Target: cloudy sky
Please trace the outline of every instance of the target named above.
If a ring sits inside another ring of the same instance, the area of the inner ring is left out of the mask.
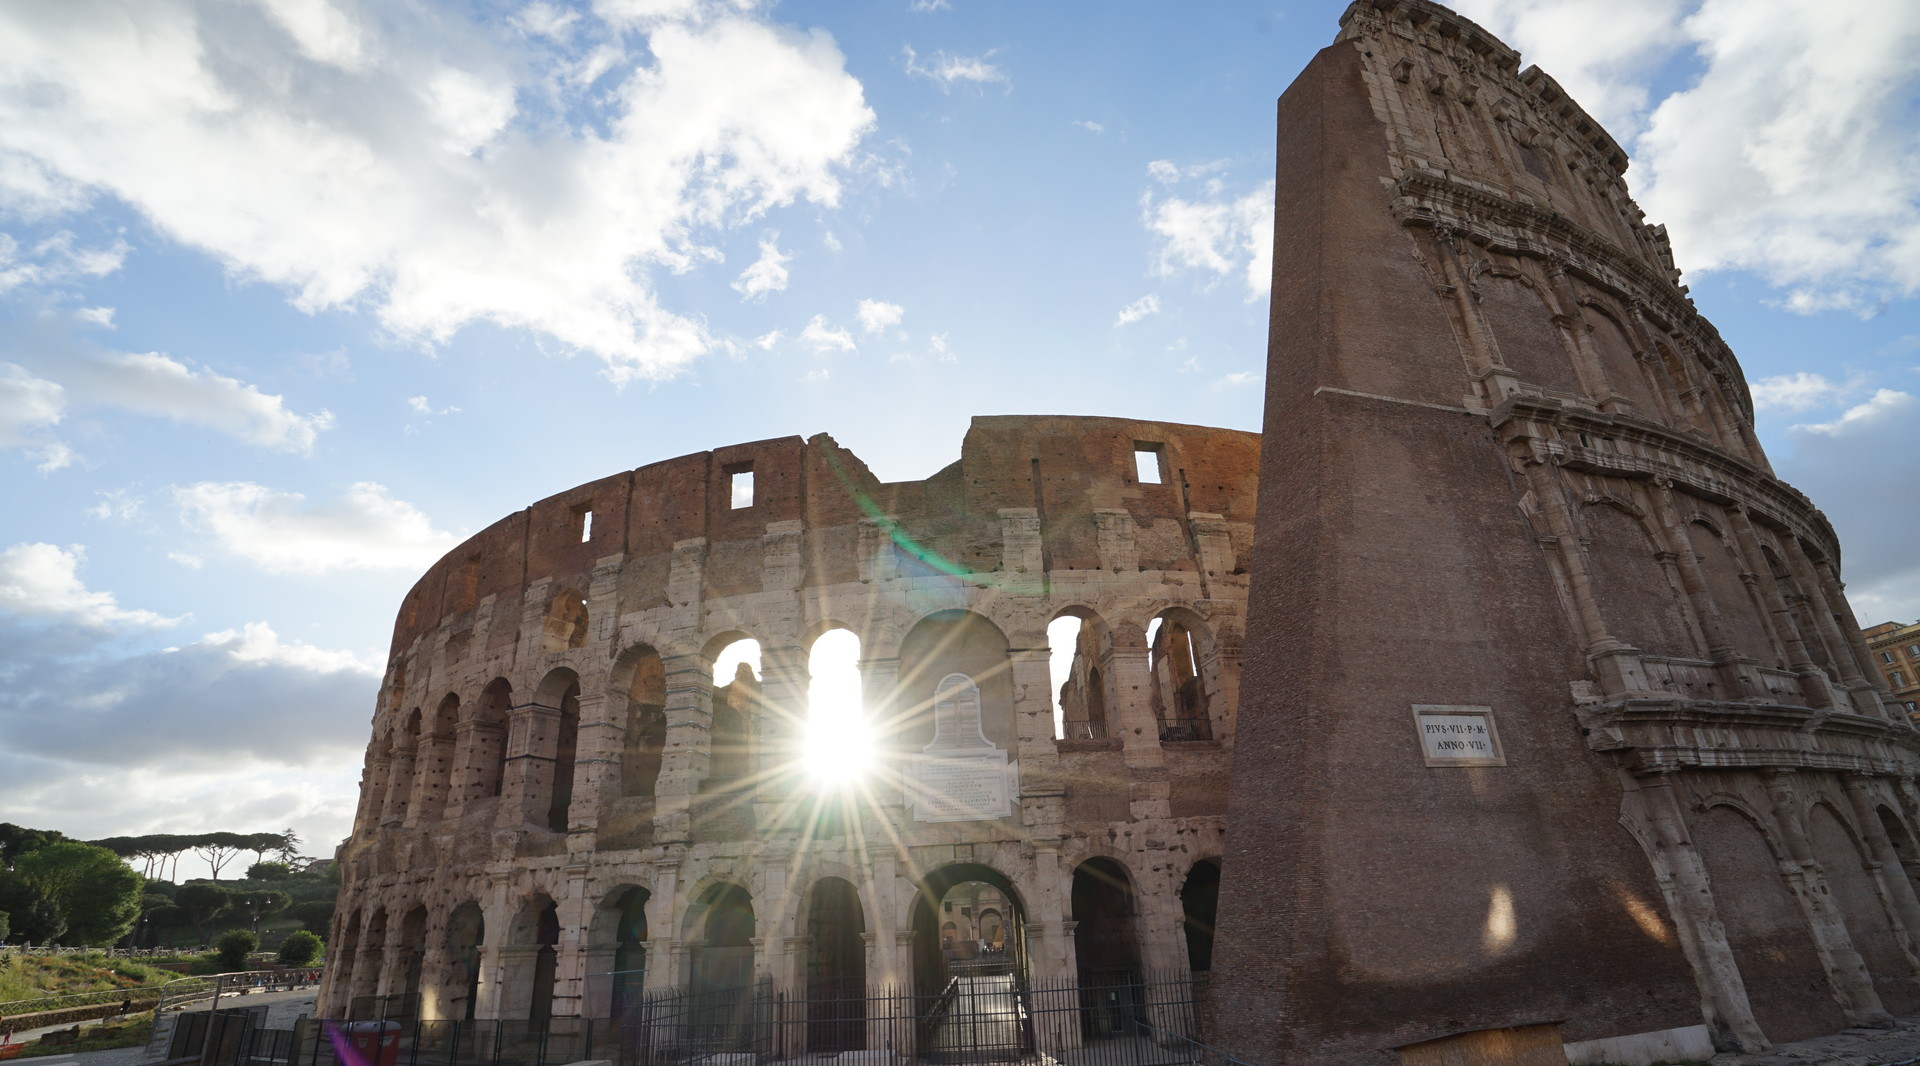
[[[1339,0],[1173,5],[906,0],[500,0],[13,0],[0,11],[0,610],[0,819],[81,834],[297,828],[317,855],[345,834],[385,642],[401,595],[421,570],[460,539],[538,497],[623,468],[736,441],[829,431],[889,479],[922,478],[953,459],[973,413],[1096,413],[1258,429],[1268,284],[1273,98],[1336,30]],[[1667,224],[1697,301],[1743,358],[1776,466],[1827,510],[1843,534],[1850,593],[1864,623],[1920,617],[1920,455],[1912,434],[1920,392],[1920,6],[1901,0],[1464,0],[1460,7],[1555,75],[1632,150],[1631,185],[1650,218]]]

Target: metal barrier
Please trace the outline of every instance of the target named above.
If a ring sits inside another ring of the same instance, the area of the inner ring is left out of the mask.
[[[842,989],[818,982],[805,993],[776,991],[768,980],[741,987],[672,990],[643,997],[615,1018],[585,1019],[441,1021],[373,1017],[303,1024],[291,1034],[256,1029],[218,1047],[233,1057],[208,1061],[205,1066],[556,1066],[588,1059],[608,1059],[621,1066],[747,1066],[843,1051],[885,1051],[930,1063],[1014,1062],[1049,1057],[1062,1066],[1252,1066],[1202,1042],[1193,983],[1184,972],[1176,976],[1105,975],[1032,982],[1011,971],[958,974],[936,992]],[[356,1044],[360,1032],[391,1033],[376,1054]],[[348,1030],[353,1021],[370,1028]]]

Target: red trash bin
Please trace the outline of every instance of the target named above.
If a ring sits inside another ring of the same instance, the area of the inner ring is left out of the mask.
[[[354,1066],[396,1066],[401,1026],[398,1022],[387,1021],[383,1022],[351,1022],[340,1027],[359,1060]]]

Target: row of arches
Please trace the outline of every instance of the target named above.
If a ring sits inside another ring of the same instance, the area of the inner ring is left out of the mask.
[[[1664,489],[1622,484],[1587,496],[1573,514],[1582,549],[1578,558],[1597,608],[1599,632],[1589,631],[1589,646],[1613,642],[1652,656],[1726,663],[1738,660],[1753,664],[1761,674],[1742,683],[1754,690],[1720,693],[1719,698],[1761,698],[1826,706],[1834,700],[1827,685],[1803,686],[1792,675],[1819,673],[1836,688],[1859,689],[1866,687],[1865,652],[1828,561],[1798,540],[1752,521],[1743,510],[1710,506]],[[1863,712],[1884,713],[1869,705]]]
[[[612,887],[592,908],[580,936],[567,931],[561,917],[562,901],[537,890],[492,924],[478,900],[468,898],[435,915],[425,903],[378,906],[343,913],[333,939],[328,1010],[333,1014],[408,1016],[450,1019],[496,1017],[538,1020],[564,1015],[619,1018],[649,991],[678,988],[717,994],[751,985],[762,975],[767,930],[750,889],[738,881],[718,880],[698,888],[667,924],[678,933],[661,942],[649,927],[650,890],[629,884]],[[918,885],[907,914],[910,983],[918,994],[936,994],[956,975],[995,972],[1028,975],[1034,964],[1028,948],[1028,900],[1014,881],[992,865],[966,861],[934,869]],[[874,901],[869,891],[842,876],[822,876],[800,893],[793,944],[800,950],[781,982],[790,977],[822,1011],[816,1021],[840,1047],[857,1046],[860,1003],[873,993],[876,965]],[[1073,868],[1065,895],[1079,983],[1140,979],[1147,959],[1140,897],[1125,863],[1095,856]],[[1217,859],[1194,862],[1176,899],[1187,964],[1196,973],[1209,967],[1220,869]]]
[[[470,700],[448,692],[428,712],[415,706],[377,732],[369,748],[358,824],[365,835],[381,824],[430,824],[452,815],[507,806],[508,818],[563,833],[626,800],[644,807],[665,786],[680,795],[760,787],[803,772],[857,773],[879,752],[918,752],[938,743],[943,716],[969,706],[986,745],[1010,751],[1016,747],[1014,657],[1004,632],[985,616],[958,610],[930,614],[908,629],[893,659],[868,658],[861,637],[848,627],[828,622],[811,640],[802,672],[790,652],[765,665],[760,642],[741,630],[720,634],[698,655],[671,657],[646,644],[631,645],[616,658],[600,692],[583,693],[582,677],[570,666],[555,666],[523,696],[505,676],[492,679]],[[1049,628],[1050,708],[1057,740],[1118,738],[1114,710],[1142,689],[1162,741],[1209,741],[1230,733],[1238,649],[1223,645],[1205,619],[1188,609],[1171,607],[1151,616],[1143,627],[1111,625],[1090,607],[1064,608]],[[586,762],[611,767],[588,779],[577,776]],[[678,727],[677,762],[669,756],[669,737]],[[569,640],[584,631],[585,621],[564,627]],[[973,695],[958,703],[945,697],[963,690]],[[577,605],[569,592],[554,602]],[[1146,676],[1126,685],[1128,671]]]

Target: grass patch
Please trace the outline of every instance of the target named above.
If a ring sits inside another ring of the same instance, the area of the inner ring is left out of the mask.
[[[10,954],[0,958],[0,1002],[90,992],[130,990],[175,979],[178,974],[138,962],[92,954],[48,957]]]
[[[153,1012],[135,1015],[125,1022],[104,1022],[99,1025],[83,1028],[81,1040],[68,1044],[46,1045],[36,1040],[25,1045],[18,1056],[18,1060],[139,1046],[146,1044],[150,1036],[153,1023]]]

